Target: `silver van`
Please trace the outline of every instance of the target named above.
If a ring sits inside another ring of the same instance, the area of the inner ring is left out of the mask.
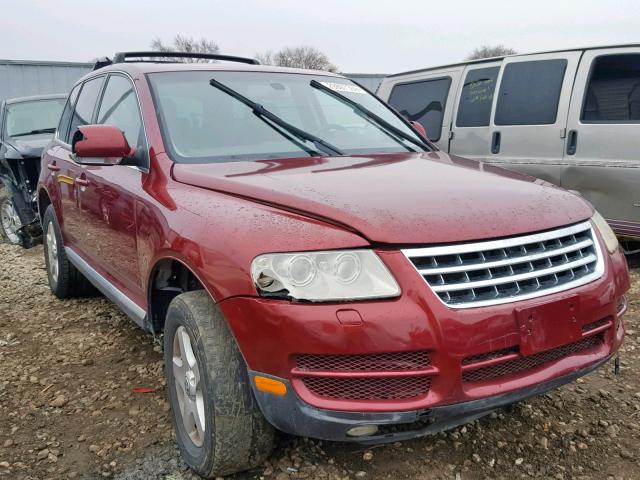
[[[406,72],[388,76],[382,82],[377,93],[410,120],[419,122],[424,126],[428,136],[441,150],[529,174],[582,194],[603,214],[620,237],[628,254],[640,251],[640,45],[620,45],[498,57]]]

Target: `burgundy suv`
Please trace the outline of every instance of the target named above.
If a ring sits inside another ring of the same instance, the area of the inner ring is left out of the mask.
[[[323,72],[260,66],[250,59],[210,55],[221,63],[154,63],[147,52],[116,55],[111,65],[97,69],[79,81],[70,93],[55,139],[44,151],[38,198],[45,239],[45,258],[51,291],[60,298],[89,293],[95,286],[147,331],[163,335],[167,382],[178,444],[189,466],[207,478],[254,467],[269,455],[274,429],[327,440],[381,443],[425,435],[467,422],[505,405],[557,387],[599,367],[613,355],[623,341],[628,270],[612,230],[584,199],[544,182],[438,151],[417,129],[375,96],[343,76]]]

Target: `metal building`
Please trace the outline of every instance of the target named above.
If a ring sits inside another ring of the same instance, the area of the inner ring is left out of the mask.
[[[344,76],[351,79],[365,87],[372,92],[376,92],[381,82],[387,75],[385,74],[375,74],[353,73],[343,73]]]
[[[93,69],[93,63],[14,60],[0,60],[0,101],[11,98],[42,94],[67,93],[79,78]]]

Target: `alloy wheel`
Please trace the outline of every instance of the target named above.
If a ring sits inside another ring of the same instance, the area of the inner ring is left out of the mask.
[[[21,240],[18,232],[22,225],[14,206],[11,201],[6,201],[2,203],[0,210],[0,219],[3,230],[9,242],[15,244],[19,244]]]
[[[180,416],[187,434],[196,447],[201,447],[204,441],[205,423],[205,414],[200,369],[193,351],[190,337],[185,327],[181,326],[176,329],[173,341],[172,365]]]
[[[58,261],[58,250],[57,239],[55,233],[53,222],[49,222],[47,227],[46,236],[47,254],[50,274],[53,281],[57,284],[59,268]]]

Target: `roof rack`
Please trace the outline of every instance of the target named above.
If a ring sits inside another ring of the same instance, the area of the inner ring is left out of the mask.
[[[190,52],[162,51],[136,51],[132,52],[120,52],[115,54],[112,60],[107,57],[100,58],[94,65],[94,70],[113,64],[127,62],[127,59],[136,58],[136,59],[145,58],[155,58],[164,63],[171,63],[170,58],[189,58],[228,61],[256,65],[260,64],[258,60],[251,58],[218,54],[214,54]],[[136,60],[138,61],[149,62],[154,60]]]

